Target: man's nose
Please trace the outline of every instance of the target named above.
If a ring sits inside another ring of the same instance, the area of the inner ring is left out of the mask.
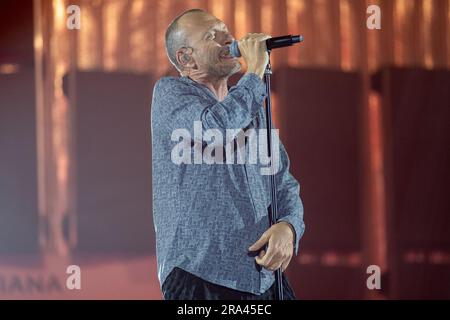
[[[234,40],[234,37],[230,34],[228,32],[225,32],[222,34],[221,41],[222,39],[221,44],[224,45],[231,45]]]
[[[231,45],[234,40],[235,40],[233,36],[231,34],[227,33],[226,36],[226,40],[225,45]]]

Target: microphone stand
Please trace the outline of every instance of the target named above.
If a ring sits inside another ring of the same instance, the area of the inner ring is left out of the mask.
[[[265,84],[266,92],[265,109],[266,115],[267,133],[268,145],[268,155],[270,159],[271,163],[271,169],[273,165],[272,160],[272,134],[271,136],[273,126],[272,122],[271,101],[271,77],[272,71],[270,61],[270,50],[268,50],[269,57],[269,61],[266,67],[264,75]],[[277,207],[277,187],[276,185],[275,174],[270,173],[270,178],[271,203],[268,209],[268,213],[270,226],[274,225],[277,221],[278,210]],[[276,296],[276,300],[283,300],[283,293],[282,272],[281,267],[275,271],[275,280]]]

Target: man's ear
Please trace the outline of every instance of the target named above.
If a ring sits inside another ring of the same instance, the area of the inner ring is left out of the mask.
[[[184,68],[192,68],[195,66],[195,62],[193,58],[192,57],[192,49],[190,48],[182,47],[184,48],[180,48],[176,53],[176,56],[178,64]]]

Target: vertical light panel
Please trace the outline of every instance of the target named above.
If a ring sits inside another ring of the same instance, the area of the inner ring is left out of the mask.
[[[345,71],[350,71],[352,68],[351,45],[352,34],[351,19],[350,8],[350,4],[349,0],[340,0],[340,21],[341,21],[340,25],[341,37],[340,35],[341,41],[341,69]]]
[[[394,18],[393,23],[394,33],[393,31],[394,39],[394,60],[396,65],[400,66],[404,66],[407,62],[405,58],[407,54],[405,46],[405,41],[407,37],[407,27],[408,13],[410,13],[411,5],[412,1],[408,0],[395,0],[394,11]]]
[[[130,68],[135,71],[143,71],[150,68],[149,61],[150,55],[149,57],[148,51],[149,41],[146,34],[146,30],[143,24],[145,23],[145,15],[150,14],[147,12],[145,12],[145,0],[136,0],[132,2],[130,16]]]
[[[287,27],[290,32],[296,33],[303,34],[303,29],[299,18],[304,10],[304,0],[287,0]],[[300,66],[301,57],[300,53],[301,48],[304,44],[303,43],[293,47],[289,50],[288,59],[288,65],[294,67]]]
[[[235,5],[235,27],[233,36],[237,39],[239,39],[243,37],[246,33],[251,32],[250,30],[250,26],[248,22],[249,20],[247,8],[248,8],[248,0],[240,0],[242,1],[237,1]],[[256,15],[256,12],[252,13]]]
[[[386,238],[385,195],[384,163],[382,126],[381,97],[375,92],[369,93],[369,143],[371,152],[370,161],[370,172],[372,184],[372,189],[373,199],[372,203],[373,211],[373,220],[374,236],[373,243],[375,243],[374,250],[374,254],[376,261],[383,270],[387,267],[387,249]]]
[[[446,32],[447,50],[446,56],[447,62],[447,66],[450,70],[450,0],[447,0],[446,4],[447,14],[445,15],[446,19],[445,23],[446,27]]]
[[[273,14],[272,7],[273,1],[269,0],[262,0],[261,3],[261,32],[268,34],[272,34],[273,30],[272,25]]]
[[[432,45],[433,36],[431,28],[432,11],[433,9],[432,4],[432,0],[423,0],[422,4],[423,6],[422,12],[423,14],[422,19],[423,29],[422,27],[423,32],[421,36],[424,42],[424,60],[423,62],[426,68],[433,68]]]
[[[154,0],[158,3],[155,4],[156,8],[156,17],[158,17],[156,27],[156,37],[152,38],[156,41],[155,47],[156,55],[156,61],[153,61],[153,63],[157,63],[153,66],[153,70],[156,76],[160,76],[166,73],[168,69],[169,65],[168,59],[166,54],[165,45],[165,32],[167,28],[170,23],[176,16],[176,14],[171,12],[172,1],[162,0]]]
[[[334,32],[332,32],[331,20],[333,19],[332,11],[330,2],[323,0],[314,0],[314,7],[315,33],[313,36],[316,38],[315,57],[315,61],[317,65],[325,67],[334,65],[333,57],[339,50],[339,48],[333,47],[333,36]],[[335,27],[339,26],[332,26]]]
[[[228,0],[212,0],[214,1],[210,2],[211,9],[211,13],[218,18],[222,20],[226,19],[225,18],[225,2]]]
[[[104,69],[108,71],[118,70],[117,57],[117,52],[118,30],[118,24],[121,23],[119,15],[122,4],[123,6],[123,1],[109,1],[105,3],[104,10],[104,24],[103,28],[104,36],[104,46],[105,50],[104,55]]]
[[[370,72],[375,72],[379,66],[380,58],[380,52],[381,30],[376,29],[371,30],[367,30],[367,41],[368,67]],[[372,4],[376,5],[381,6],[380,0],[366,0],[366,6],[372,5]],[[381,8],[381,21],[383,22],[384,14],[383,10]],[[383,29],[383,23],[382,27]]]
[[[33,0],[34,36],[33,42],[34,46],[35,80],[36,112],[36,126],[37,166],[37,182],[39,225],[38,238],[40,247],[44,249],[46,240],[44,223],[48,207],[46,190],[46,164],[47,154],[45,148],[45,113],[44,94],[45,90],[44,81],[44,50],[43,19],[44,13],[42,4],[42,0]]]
[[[102,18],[95,16],[92,5],[82,2],[82,8],[81,13],[82,29],[78,33],[79,44],[78,51],[78,67],[82,70],[86,70],[93,69],[99,67],[97,61],[95,57],[97,56],[99,51],[97,45],[99,40],[98,33],[101,31],[96,28],[95,20]]]

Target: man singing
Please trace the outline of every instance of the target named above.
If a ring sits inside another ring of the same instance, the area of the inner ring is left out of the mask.
[[[154,89],[151,114],[153,171],[153,211],[156,234],[158,273],[164,298],[180,300],[188,299],[267,300],[275,298],[274,270],[287,268],[293,255],[297,253],[299,241],[304,232],[303,207],[299,195],[299,184],[289,172],[289,159],[283,145],[278,143],[280,166],[275,176],[277,188],[278,221],[269,229],[268,208],[270,201],[270,176],[261,174],[261,164],[237,163],[196,163],[189,161],[179,163],[173,160],[174,147],[178,142],[173,133],[183,129],[192,140],[189,144],[193,150],[205,148],[205,141],[199,141],[194,132],[194,123],[200,124],[202,130],[214,129],[224,133],[229,129],[264,128],[266,121],[264,111],[265,87],[262,79],[268,60],[265,41],[270,36],[263,34],[247,34],[238,44],[241,54],[247,65],[247,72],[233,88],[227,88],[228,78],[240,70],[241,66],[236,58],[231,57],[229,48],[233,38],[222,21],[202,10],[195,9],[184,12],[168,26],[165,39],[168,58],[180,73],[182,77],[164,77],[157,82]],[[294,293],[283,274],[283,293],[285,299],[295,299]]]

